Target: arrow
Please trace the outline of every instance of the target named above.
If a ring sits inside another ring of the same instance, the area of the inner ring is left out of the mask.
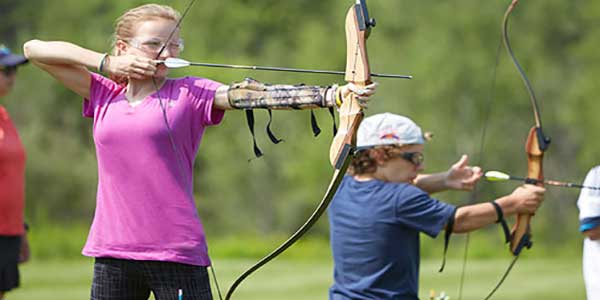
[[[333,75],[345,75],[344,71],[313,70],[309,69],[285,68],[277,67],[255,66],[242,65],[220,64],[209,63],[193,62],[178,58],[167,58],[166,60],[158,62],[171,69],[188,67],[191,66],[195,66],[219,68],[246,69],[252,70],[271,71],[289,72],[306,73],[330,74]],[[372,77],[392,78],[403,79],[412,79],[412,75],[383,74],[371,73]]]
[[[496,181],[508,181],[508,180],[524,182],[530,184],[537,184],[541,182],[546,185],[558,186],[563,187],[584,189],[600,190],[600,187],[591,186],[587,186],[579,184],[572,183],[552,180],[545,180],[541,181],[536,179],[512,176],[508,174],[498,171],[489,171],[484,174],[486,180],[495,182]]]

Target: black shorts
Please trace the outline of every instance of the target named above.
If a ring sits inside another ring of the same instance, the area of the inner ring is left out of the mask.
[[[18,262],[21,243],[21,236],[0,236],[0,292],[5,292],[18,287],[19,285],[19,277]]]
[[[183,294],[183,299],[190,300],[212,300],[210,284],[207,267],[189,265],[171,262],[125,260],[109,258],[96,258],[94,268],[94,274],[91,292],[91,300],[147,300],[152,291],[156,300],[177,300],[180,288]]]

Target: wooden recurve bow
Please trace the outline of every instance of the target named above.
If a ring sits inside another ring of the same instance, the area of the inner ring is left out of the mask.
[[[318,206],[300,228],[278,247],[239,276],[230,287],[225,298],[229,300],[237,288],[246,278],[289,248],[305,234],[315,224],[326,209],[333,198],[344,176],[352,158],[355,145],[356,133],[363,116],[363,112],[354,93],[350,93],[345,98],[339,110],[340,120],[340,126],[330,148],[330,161],[335,170],[326,192]],[[374,20],[370,19],[365,0],[357,0],[347,12],[345,24],[347,47],[347,61],[345,73],[345,80],[358,86],[363,87],[371,83],[371,79],[366,47],[366,41],[372,28],[375,24]]]
[[[543,131],[538,102],[533,89],[522,67],[515,56],[510,43],[508,35],[508,23],[509,17],[520,0],[512,0],[504,15],[502,27],[502,31],[503,43],[527,90],[533,110],[535,125],[530,129],[525,146],[528,162],[527,166],[528,170],[527,177],[538,181],[537,185],[543,185],[543,160],[544,152],[548,149],[550,142],[550,138],[544,135]],[[490,299],[495,292],[502,284],[514,266],[521,252],[525,248],[531,248],[532,244],[530,223],[532,218],[532,214],[518,214],[516,223],[511,231],[510,244],[509,249],[513,256],[512,261],[498,283],[485,299]]]

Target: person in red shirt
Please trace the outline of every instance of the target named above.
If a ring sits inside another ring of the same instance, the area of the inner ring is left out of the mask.
[[[29,257],[29,248],[24,221],[24,188],[25,152],[17,131],[6,109],[2,104],[14,85],[17,67],[28,62],[23,56],[12,54],[7,47],[0,45],[0,300],[4,298],[6,292],[19,286],[19,275],[18,264],[27,261]]]

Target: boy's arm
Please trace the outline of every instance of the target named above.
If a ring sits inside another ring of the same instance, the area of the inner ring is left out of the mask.
[[[479,167],[472,167],[468,165],[468,155],[463,155],[458,162],[452,165],[448,171],[431,174],[421,174],[414,180],[413,184],[430,194],[446,190],[472,190],[474,186],[481,177],[483,173]]]
[[[509,195],[494,200],[500,207],[503,216],[508,216],[520,213],[534,214],[543,200],[545,189],[542,187],[527,184],[517,188]],[[462,233],[475,230],[498,221],[499,216],[491,203],[479,203],[481,204],[470,205],[458,208],[454,220],[453,232]]]
[[[421,189],[429,194],[431,194],[442,191],[447,190],[446,181],[447,172],[439,172],[441,173],[425,174],[419,174],[415,179],[413,183],[415,185]]]

